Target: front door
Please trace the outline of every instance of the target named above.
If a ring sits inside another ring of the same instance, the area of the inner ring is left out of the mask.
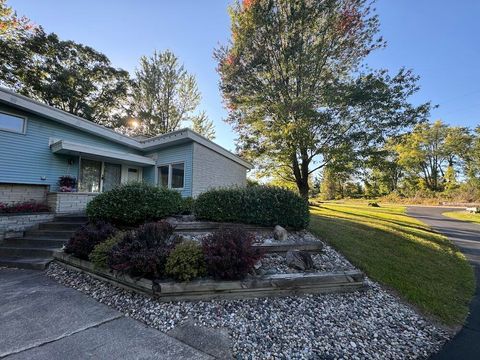
[[[121,165],[117,164],[104,163],[103,186],[103,191],[108,191],[121,184]]]

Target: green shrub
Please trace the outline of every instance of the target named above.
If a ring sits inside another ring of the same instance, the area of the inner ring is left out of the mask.
[[[195,201],[194,210],[196,216],[201,219],[223,222],[235,222],[271,226],[280,225],[284,227],[291,227],[295,229],[301,229],[308,226],[309,218],[309,214],[308,203],[297,194],[289,190],[283,188],[268,186],[255,186],[251,187],[218,189],[208,191],[199,195]]]
[[[177,245],[171,253],[170,253],[165,266],[165,271],[168,276],[170,276],[176,280],[183,281],[189,281],[195,278],[206,275],[206,270],[205,261],[201,246],[196,241],[191,240],[185,241]]]
[[[113,247],[123,240],[125,233],[123,232],[119,232],[109,238],[105,241],[96,245],[92,251],[89,256],[89,260],[94,264],[95,268],[108,268],[107,262],[109,254]]]
[[[191,197],[186,197],[182,199],[182,205],[181,214],[186,215],[188,215],[193,214],[194,208],[194,204],[195,200]]]
[[[149,221],[155,221],[179,213],[182,206],[182,199],[180,194],[176,191],[158,187],[142,183],[129,183],[117,187],[112,190],[97,195],[88,205],[86,211],[90,219],[107,221],[113,224],[131,226],[139,225]]]

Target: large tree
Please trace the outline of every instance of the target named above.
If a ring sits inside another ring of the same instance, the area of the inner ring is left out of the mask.
[[[417,90],[417,77],[404,68],[391,77],[385,70],[371,71],[362,66],[368,54],[384,45],[384,41],[378,36],[379,20],[366,0],[245,0],[231,7],[232,35],[231,43],[215,51],[221,80],[220,87],[229,111],[228,120],[239,135],[238,146],[243,155],[259,162],[270,167],[285,167],[291,173],[302,196],[307,197],[309,188],[308,180],[310,175],[328,164],[345,145],[357,152],[364,151],[368,147],[382,143],[387,136],[426,118],[430,108],[429,103],[413,107],[406,99]]]
[[[170,132],[178,129],[186,121],[191,120],[194,111],[200,103],[201,96],[194,76],[187,72],[174,53],[168,50],[163,52],[156,52],[150,57],[143,56],[140,60],[140,66],[137,70],[133,90],[133,100],[131,104],[131,113],[140,123],[137,129],[137,133],[147,136],[153,136]]]
[[[447,182],[455,180],[455,171],[461,171],[463,160],[468,156],[472,141],[472,137],[468,128],[462,127],[450,127],[440,121],[436,121],[433,123],[424,123],[417,125],[413,131],[398,138],[394,148],[398,156],[398,164],[404,168],[411,176],[415,176],[421,178],[423,183],[427,189],[434,191],[439,191],[443,190]]]
[[[106,56],[90,47],[71,41],[60,40],[56,34],[47,34],[39,27],[34,31],[20,34],[16,37],[0,37],[0,84],[13,89],[18,92],[68,112],[110,127],[116,126],[118,120],[122,115],[122,107],[125,103],[130,82],[128,72],[113,67]]]
[[[6,0],[0,0],[0,38],[10,38],[18,36],[21,33],[32,31],[35,28],[28,18],[23,16],[21,17],[17,16],[16,12],[10,7],[6,5]]]
[[[210,120],[204,110],[197,115],[193,116],[191,123],[191,129],[196,132],[210,140],[214,140],[216,136],[215,125],[214,127],[213,121]]]

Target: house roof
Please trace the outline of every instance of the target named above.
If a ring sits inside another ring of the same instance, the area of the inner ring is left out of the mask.
[[[80,130],[93,134],[138,150],[149,152],[166,147],[191,141],[198,143],[232,160],[249,169],[253,168],[252,164],[244,160],[238,156],[217,144],[188,128],[175,131],[154,137],[145,139],[137,139],[124,135],[88,120],[61,110],[55,108],[25,96],[4,88],[0,87],[0,102],[24,111],[36,114],[49,119]]]

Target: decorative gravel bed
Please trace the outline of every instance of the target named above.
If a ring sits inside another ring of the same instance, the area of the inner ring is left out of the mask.
[[[277,244],[281,243],[290,244],[298,244],[314,242],[321,241],[316,236],[305,230],[300,231],[292,231],[288,232],[287,239],[283,241],[279,241],[274,239],[271,233],[266,232],[262,232],[256,233],[256,242],[266,244]]]
[[[47,271],[47,275],[65,285],[76,289],[111,307],[162,331],[167,331],[189,319],[199,326],[227,328],[233,342],[232,354],[239,359],[289,358],[298,359],[404,359],[425,358],[440,348],[450,334],[434,325],[375,283],[367,280],[368,285],[366,291],[343,294],[313,295],[242,300],[222,300],[191,302],[161,302],[153,298],[121,289],[83,273],[68,269],[53,262]],[[338,259],[344,258],[337,253]]]
[[[336,271],[355,270],[354,266],[332,248],[328,245],[324,245],[320,254],[312,254],[312,258],[315,268],[312,272],[329,271]],[[255,271],[258,275],[281,273],[298,273],[303,272],[287,266],[285,255],[275,254],[267,254],[261,261],[261,267]]]

